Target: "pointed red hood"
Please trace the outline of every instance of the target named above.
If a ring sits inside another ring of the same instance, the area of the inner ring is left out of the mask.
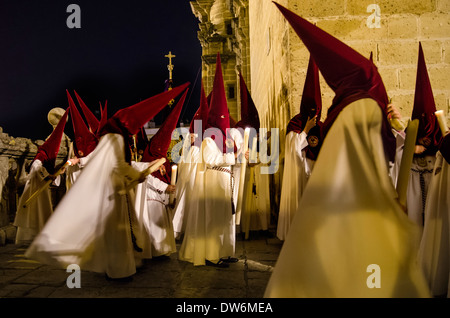
[[[162,158],[166,158],[166,174],[163,177],[160,173],[159,170],[153,173],[154,176],[167,183],[170,183],[170,179],[171,169],[167,169],[171,166],[167,157],[167,152],[169,148],[173,131],[176,129],[178,121],[188,90],[187,88],[176,105],[172,110],[154,136],[150,139],[146,149],[145,149],[142,160],[144,162],[150,162]]]
[[[86,105],[79,95],[78,95],[76,91],[74,90],[75,95],[84,115],[91,131],[91,132],[95,134],[97,132],[99,124],[99,121],[91,111]]]
[[[36,155],[34,160],[40,160],[49,173],[51,174],[55,172],[55,166],[56,160],[60,147],[62,139],[64,132],[65,125],[66,125],[69,108],[67,108],[65,112],[51,134],[44,143],[44,144],[39,147]]]
[[[194,130],[195,120],[201,120],[202,124],[202,129],[201,134],[202,132],[202,135],[206,128],[208,118],[209,108],[209,107],[206,95],[204,89],[204,85],[202,80],[201,86],[200,105],[197,111],[194,115],[192,120],[191,121],[190,126],[190,130],[189,128],[190,133],[194,133]]]
[[[79,112],[72,98],[67,90],[66,90],[69,106],[71,113],[72,123],[74,134],[74,145],[75,153],[77,157],[85,157],[94,150],[98,143],[98,140],[93,133],[89,130]]]
[[[248,90],[248,88],[241,73],[239,73],[240,85],[241,107],[241,120],[232,127],[245,129],[247,127],[251,127],[259,131],[260,125],[260,121],[258,112],[253,100]]]
[[[387,119],[387,107],[389,100],[382,80],[374,63],[360,54],[356,51],[339,40],[282,6],[274,2],[284,16],[288,21],[307,48],[312,56],[326,82],[335,93],[335,96],[332,104],[328,110],[328,114],[323,126],[323,135],[325,136],[334,121],[342,109],[349,104],[357,100],[365,98],[370,98],[374,100],[378,103],[384,114],[382,128],[382,135],[385,153],[388,160],[394,161],[395,157],[395,139],[391,130],[391,127]]]
[[[411,119],[419,119],[419,125],[416,144],[423,144],[427,149],[426,154],[433,155],[436,153],[438,145],[442,137],[438,122],[435,113],[436,109],[435,102],[428,74],[423,51],[421,43],[419,41],[419,48],[417,72],[415,92],[413,109]]]
[[[215,140],[217,145],[222,152],[226,152],[226,135],[227,131],[230,127],[230,120],[226,97],[224,84],[221,63],[220,55],[218,52],[216,59],[216,67],[213,88],[211,95],[210,105],[207,124],[206,129],[211,128],[218,128],[222,132],[223,138],[222,136],[223,141],[220,145],[218,140]]]
[[[107,116],[107,99],[103,108],[103,110],[100,102],[101,116],[101,120],[100,118],[98,129],[95,135],[96,135],[97,138],[100,138],[99,133],[105,125],[108,119]]]
[[[139,132],[140,128],[142,127],[164,108],[170,101],[176,97],[189,86],[189,82],[167,91],[163,92],[131,106],[119,110],[109,119],[99,133],[99,136],[109,133],[118,133],[130,136],[134,135]]]
[[[288,124],[286,134],[292,131],[299,133],[303,131],[309,116],[311,118],[315,115],[317,115],[317,122],[320,122],[322,107],[322,101],[320,85],[319,72],[318,68],[313,59],[310,55],[307,72],[305,80],[299,114],[293,117]]]

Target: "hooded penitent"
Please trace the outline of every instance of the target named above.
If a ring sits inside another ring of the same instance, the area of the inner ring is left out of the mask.
[[[101,116],[99,123],[98,129],[95,135],[98,139],[100,137],[99,133],[101,130],[105,125],[108,119],[107,114],[107,102],[106,100],[103,109],[101,104],[100,102]]]
[[[76,97],[84,115],[88,124],[90,131],[95,134],[97,132],[99,125],[99,121],[95,116],[90,110],[81,98],[77,93],[78,92],[74,91]]]
[[[387,119],[387,113],[386,109],[389,101],[385,87],[374,63],[357,52],[353,49],[334,37],[279,4],[275,3],[276,5],[305,45],[313,58],[326,82],[335,93],[335,97],[328,111],[327,117],[323,126],[323,134],[325,137],[329,129],[342,109],[349,104],[359,99],[370,98],[376,101],[385,115],[383,119],[382,134],[385,153],[387,157],[390,161],[394,161],[395,155],[395,139],[391,130],[391,127]]]
[[[411,120],[418,119],[419,121],[419,125],[416,144],[420,144],[426,147],[428,149],[421,155],[435,155],[442,137],[442,136],[436,116],[435,117],[436,108],[432,90],[428,74],[421,43],[419,43],[419,51],[416,83],[413,110]]]
[[[54,129],[52,133],[43,144],[39,147],[36,155],[34,160],[40,160],[47,171],[52,175],[55,171],[55,165],[57,156],[59,151],[62,138],[64,131],[65,126],[67,119],[69,108],[67,108],[64,114]]]
[[[321,117],[322,105],[321,93],[319,77],[319,70],[312,57],[310,56],[302,97],[299,114],[293,117],[289,122],[286,130],[286,134],[292,131],[298,133],[302,132],[309,118],[317,117],[316,126],[309,131],[308,137],[313,136],[317,137],[319,141],[318,145],[314,147],[307,146],[305,150],[308,158],[315,160],[319,151],[322,138],[321,133],[321,128],[323,124],[320,120]]]
[[[247,86],[241,73],[239,73],[240,85],[241,107],[241,120],[234,125],[235,128],[240,128],[244,129],[248,127],[254,128],[257,132],[260,127],[260,122],[259,115],[257,109],[249,92]]]
[[[211,95],[210,105],[206,129],[211,128],[215,128],[220,130],[222,134],[222,142],[219,142],[220,137],[214,139],[216,143],[220,150],[224,153],[227,151],[226,142],[227,131],[230,127],[230,119],[225,92],[221,63],[219,52],[216,58],[216,67],[213,88]]]
[[[191,121],[189,129],[190,133],[196,133],[194,129],[195,129],[195,121],[201,121],[202,128],[201,135],[205,131],[207,123],[209,110],[209,107],[206,95],[204,89],[204,85],[202,80],[201,86],[200,105],[198,109],[194,115]],[[196,132],[199,133],[201,132]]]
[[[176,105],[169,114],[155,135],[150,139],[146,149],[144,152],[142,160],[144,162],[150,162],[162,158],[166,158],[166,162],[164,164],[166,170],[166,174],[162,175],[159,170],[155,171],[152,175],[169,184],[170,184],[171,172],[170,163],[167,157],[167,152],[170,145],[172,134],[177,125],[179,117],[181,113],[188,89],[187,89],[181,97]]]
[[[105,124],[100,130],[98,134],[100,137],[109,133],[116,133],[122,135],[126,144],[125,149],[125,158],[129,163],[131,160],[131,150],[130,148],[133,135],[137,134],[141,128],[165,107],[171,100],[175,98],[183,91],[187,88],[190,83],[188,82],[167,91],[163,92],[126,108],[124,108],[116,112]]]
[[[72,98],[67,90],[66,90],[69,106],[71,113],[72,122],[74,134],[74,145],[75,153],[77,157],[84,157],[91,153],[94,150],[98,143],[98,139],[95,137],[94,133],[89,130],[79,112]]]

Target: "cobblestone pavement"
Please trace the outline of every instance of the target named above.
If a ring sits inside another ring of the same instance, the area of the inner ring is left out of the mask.
[[[218,268],[207,266],[194,266],[190,263],[178,260],[177,253],[173,254],[167,258],[147,260],[129,282],[108,281],[103,274],[80,271],[80,288],[69,288],[67,282],[72,272],[39,263],[24,256],[27,246],[22,246],[10,243],[0,247],[0,298],[141,298],[262,298],[272,270],[281,248],[282,243],[271,234],[255,232],[248,240],[237,239],[235,256],[240,260],[236,263],[230,264],[229,268]],[[179,250],[180,243],[176,246]]]

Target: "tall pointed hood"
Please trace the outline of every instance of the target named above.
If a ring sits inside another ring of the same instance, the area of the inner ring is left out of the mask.
[[[226,141],[227,131],[230,127],[230,123],[229,110],[228,110],[224,84],[221,64],[220,53],[217,53],[216,62],[216,67],[213,88],[211,95],[210,105],[207,124],[206,128],[218,128],[222,133],[222,144],[219,144],[218,137],[215,141],[217,145],[222,152],[226,152]]]
[[[84,115],[91,131],[91,132],[95,134],[97,132],[99,124],[99,120],[96,117],[86,105],[79,95],[78,95],[76,91],[74,90],[75,95]]]
[[[85,157],[94,150],[98,143],[98,140],[93,133],[89,130],[79,112],[69,92],[66,90],[69,106],[71,113],[72,123],[74,134],[74,144],[75,152],[78,157]]]
[[[303,90],[302,99],[300,105],[300,109],[299,113],[290,120],[287,127],[286,134],[292,131],[294,131],[298,133],[302,132],[306,124],[308,117],[311,118],[315,115],[317,115],[317,122],[319,122],[321,117],[322,105],[322,99],[321,94],[319,74],[319,70],[312,57],[310,56]]]
[[[101,118],[99,122],[98,129],[95,135],[96,135],[97,138],[100,138],[99,133],[105,125],[108,119],[107,114],[107,99],[103,108],[102,107],[101,102],[100,104],[101,114]]]
[[[162,124],[155,135],[150,139],[149,144],[146,149],[144,154],[143,161],[148,162],[164,157],[165,158],[167,154],[168,149],[170,145],[172,134],[177,125],[179,117],[181,113],[188,89],[183,93],[183,94],[176,105],[171,111]]]
[[[201,120],[202,124],[202,129],[201,134],[202,132],[202,135],[206,128],[208,118],[209,108],[207,98],[205,93],[203,81],[202,81],[201,85],[200,104],[200,105],[198,109],[194,115],[191,121],[189,129],[190,133],[194,133],[194,129],[195,121],[197,120]]]
[[[239,73],[240,85],[241,109],[241,120],[234,125],[235,128],[241,128],[245,129],[247,127],[251,127],[259,131],[260,125],[260,120],[258,112],[247,86],[241,73]]]
[[[155,135],[150,139],[146,149],[145,149],[142,160],[144,162],[150,162],[162,158],[167,158],[167,152],[170,145],[172,134],[177,125],[178,121],[188,90],[187,88],[184,93],[181,97],[176,105],[169,114]],[[153,173],[152,175],[167,183],[170,183],[170,176],[171,172],[169,160],[166,160],[165,166],[166,170],[166,174],[163,177],[160,173],[159,170]]]
[[[370,98],[374,100],[378,103],[384,114],[381,134],[383,139],[385,153],[388,160],[393,161],[395,157],[395,139],[391,130],[391,127],[387,119],[387,106],[389,102],[386,90],[376,67],[373,62],[363,56],[356,51],[339,40],[282,6],[274,2],[284,16],[288,21],[307,48],[312,56],[326,82],[335,93],[332,104],[328,110],[328,113],[323,128],[324,137],[334,121],[342,109],[349,104],[357,100],[365,98]]]
[[[40,160],[49,173],[51,174],[55,172],[55,166],[56,160],[60,147],[62,139],[64,132],[65,125],[66,125],[69,108],[67,108],[65,112],[51,134],[44,143],[38,148],[37,153],[34,160]]]
[[[131,106],[119,110],[109,119],[99,133],[100,136],[109,133],[120,133],[127,134],[130,136],[134,135],[139,132],[140,128],[142,127],[164,108],[171,100],[175,98],[191,84],[187,82],[168,91],[163,92]]]
[[[435,102],[428,74],[422,46],[419,41],[419,48],[417,72],[415,92],[413,110],[411,119],[419,119],[419,125],[416,143],[424,145],[427,149],[426,154],[433,155],[436,153],[438,145],[442,137],[438,122],[435,113],[436,109]]]

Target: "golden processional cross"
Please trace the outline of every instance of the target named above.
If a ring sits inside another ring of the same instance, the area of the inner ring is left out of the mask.
[[[174,55],[172,55],[171,51],[168,52],[170,53],[164,56],[168,58],[169,58],[169,64],[167,65],[169,72],[169,80],[172,81],[172,73],[174,66],[172,63],[172,58],[177,57]]]

